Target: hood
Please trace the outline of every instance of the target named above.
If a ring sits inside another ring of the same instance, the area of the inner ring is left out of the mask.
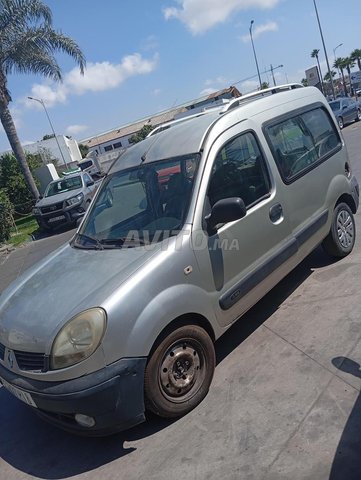
[[[77,195],[82,192],[82,188],[78,188],[78,189],[71,190],[61,193],[48,197],[43,198],[36,203],[35,207],[40,208],[38,207],[43,207],[61,202],[62,202]]]
[[[0,343],[15,350],[49,353],[53,339],[61,326],[78,313],[88,308],[100,306],[112,293],[117,288],[143,264],[159,250],[156,246],[152,251],[140,247],[136,248],[103,250],[83,250],[74,248],[69,245],[65,245],[26,272],[8,287],[0,296]]]

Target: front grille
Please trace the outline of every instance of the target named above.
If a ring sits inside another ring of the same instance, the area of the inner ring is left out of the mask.
[[[41,212],[44,214],[52,213],[62,209],[63,207],[63,202],[60,202],[58,203],[44,207],[41,207]]]
[[[44,371],[46,367],[45,362],[46,356],[41,353],[25,352],[13,350],[19,367],[19,369],[26,371],[31,371],[35,370],[40,371]]]
[[[48,368],[48,357],[42,353],[25,352],[21,351],[13,350],[19,369],[25,371],[46,371]],[[0,343],[0,360],[5,361],[5,346]]]

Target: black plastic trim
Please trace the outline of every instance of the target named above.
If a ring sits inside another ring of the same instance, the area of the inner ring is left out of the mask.
[[[219,304],[222,310],[228,310],[233,306],[261,282],[265,279],[291,257],[296,254],[300,246],[308,240],[327,223],[328,215],[328,210],[325,210],[310,224],[297,233],[295,237],[288,241],[278,252],[274,254],[259,266],[255,271],[250,273],[244,278],[238,282],[229,290],[222,295],[219,300]]]
[[[51,422],[67,430],[85,433],[89,435],[105,435],[126,429],[144,420],[144,374],[146,362],[146,357],[122,359],[98,371],[79,378],[61,382],[54,382],[35,380],[17,374],[0,365],[0,377],[12,385],[30,394],[38,409],[33,409]],[[93,417],[96,423],[94,427],[88,428],[79,426],[74,419],[74,413],[80,413]]]

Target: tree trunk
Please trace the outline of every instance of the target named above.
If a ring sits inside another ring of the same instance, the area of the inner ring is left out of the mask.
[[[18,162],[27,184],[34,198],[38,200],[39,193],[36,185],[28,165],[24,151],[20,143],[13,120],[10,113],[7,103],[3,101],[0,101],[0,119],[12,149],[16,158]]]
[[[353,87],[351,79],[351,71],[350,67],[347,67],[348,77],[349,77],[350,89],[350,95],[353,96],[354,94]]]
[[[341,68],[340,67],[343,83],[344,93],[346,97],[348,96],[346,84],[344,73],[343,69]]]

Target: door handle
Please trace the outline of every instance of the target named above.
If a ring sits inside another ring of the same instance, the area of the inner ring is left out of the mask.
[[[275,223],[283,217],[283,209],[281,204],[279,203],[277,203],[270,208],[269,214],[270,220],[274,223]]]

